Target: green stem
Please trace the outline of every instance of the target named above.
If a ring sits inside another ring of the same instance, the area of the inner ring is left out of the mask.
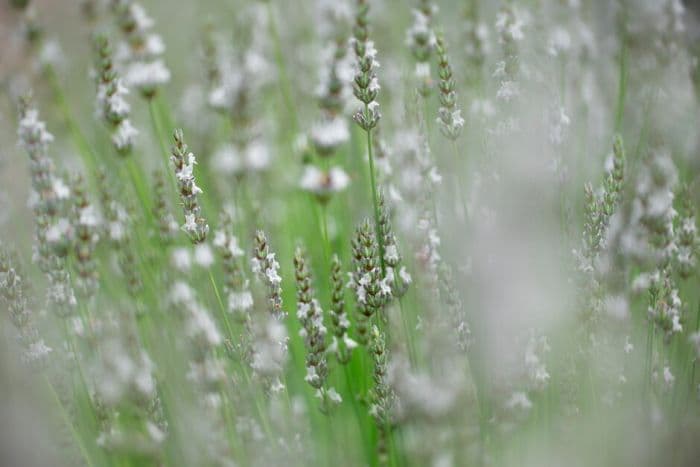
[[[228,311],[225,306],[220,295],[213,273],[210,268],[209,273],[209,278],[216,297],[220,312],[222,316],[226,329],[229,339],[234,340],[233,331],[228,318]]]
[[[167,100],[164,100],[161,93],[159,93],[151,100],[155,101],[157,107],[157,111],[161,122],[164,122],[167,128],[175,128],[175,124],[174,124],[170,110],[167,104]]]
[[[290,90],[291,88],[284,59],[279,32],[277,28],[272,2],[268,2],[268,9],[270,25],[270,32],[273,39],[275,50],[275,57],[280,75],[280,86],[284,103],[291,120],[293,133],[296,133],[298,128],[297,113]]]
[[[145,187],[145,183],[141,175],[140,169],[136,164],[131,155],[125,160],[126,169],[127,167],[128,174],[141,205],[142,210],[144,214],[144,219],[151,219],[151,212],[150,199]]]
[[[62,403],[58,394],[53,386],[46,376],[44,378],[45,383],[54,399],[56,404],[58,407],[66,425],[70,431],[72,436],[75,440],[87,466],[91,467],[94,465],[84,444],[79,433],[77,431],[74,425],[70,419],[69,415]]]
[[[455,160],[455,186],[456,194],[462,207],[463,213],[463,218],[466,223],[468,213],[468,208],[467,203],[464,197],[464,191],[462,186],[459,168],[460,156],[459,150],[457,146],[456,140],[452,140],[452,146],[454,154]]]
[[[46,76],[53,93],[55,101],[63,116],[65,123],[68,128],[71,138],[89,173],[97,173],[97,158],[96,153],[92,149],[86,138],[80,129],[67,103],[66,98],[53,67],[47,65],[46,72]],[[95,183],[94,179],[90,176],[89,180],[93,187]]]
[[[651,383],[652,361],[653,350],[654,328],[654,323],[649,321],[648,326],[649,326],[646,345],[645,365],[644,382],[644,388],[645,396],[649,388]]]
[[[397,298],[401,315],[402,324],[406,338],[407,351],[408,349],[409,362],[412,368],[417,368],[417,357],[413,341],[404,306],[402,297]],[[399,286],[398,279],[398,274],[395,274],[395,283],[397,287]]]
[[[322,233],[324,248],[324,252],[325,262],[328,270],[330,269],[331,247],[329,238],[328,233],[328,224],[327,220],[328,216],[326,204],[321,204],[321,221]]]
[[[621,133],[622,120],[623,120],[626,95],[627,81],[627,74],[626,42],[623,34],[620,53],[619,70],[618,99],[617,99],[615,123],[615,133]]]
[[[165,139],[164,138],[161,123],[158,114],[158,110],[156,107],[156,102],[152,99],[148,100],[149,113],[154,132],[162,153],[166,175],[171,173],[170,166],[170,153]],[[167,178],[169,178],[174,189],[174,183],[172,175]]]
[[[693,355],[694,359],[693,360],[689,382],[690,386],[690,395],[692,395],[694,389],[695,373],[697,361],[697,356]],[[697,333],[700,329],[700,304],[699,302],[696,317],[696,321],[695,330]]]

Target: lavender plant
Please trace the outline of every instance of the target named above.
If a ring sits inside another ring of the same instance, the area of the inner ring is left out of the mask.
[[[697,291],[698,127],[698,15],[691,3],[678,0],[541,1],[411,1],[331,0],[204,2],[82,1],[70,3],[12,0],[0,15],[0,418],[0,465],[177,466],[349,466],[696,465],[700,414],[700,297]]]

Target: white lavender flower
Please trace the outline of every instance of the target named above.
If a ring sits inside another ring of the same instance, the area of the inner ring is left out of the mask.
[[[77,288],[84,297],[92,297],[99,288],[99,278],[95,256],[95,250],[99,235],[98,231],[102,223],[101,219],[94,205],[89,202],[83,183],[82,177],[78,176],[73,183],[73,189],[74,209],[72,227],[75,239],[74,252],[76,261],[77,279]]]
[[[664,268],[662,271],[657,271],[651,276],[648,288],[649,298],[648,315],[654,325],[658,326],[667,337],[683,331],[682,316],[682,302],[679,295],[678,290],[675,286],[669,268]]]
[[[182,226],[182,230],[188,234],[193,243],[200,243],[204,241],[209,231],[209,227],[205,220],[201,214],[201,209],[197,197],[203,191],[196,185],[193,171],[196,160],[194,154],[188,151],[188,148],[184,141],[182,130],[177,129],[174,134],[175,144],[172,151],[171,161],[174,163],[175,175],[177,180],[185,218],[185,222]]]
[[[154,21],[147,14],[144,8],[139,4],[131,0],[111,0],[111,9],[114,14],[117,25],[121,30],[127,43],[121,55],[126,63],[126,69],[124,75],[126,83],[131,87],[138,89],[145,97],[150,98],[154,96],[158,88],[170,80],[170,72],[161,57],[165,49],[165,45],[160,36],[152,31]]]
[[[501,9],[497,14],[495,24],[495,28],[500,37],[501,42],[505,42],[514,41],[512,42],[522,41],[524,38],[523,28],[525,24],[526,19],[522,12],[510,6]]]
[[[457,105],[457,95],[455,89],[456,85],[452,73],[452,69],[447,54],[446,44],[442,35],[438,35],[436,41],[436,50],[438,59],[439,93],[440,107],[438,111],[438,117],[437,121],[444,136],[453,141],[454,141],[460,136],[464,124],[464,120],[461,114],[461,110]]]
[[[142,350],[130,349],[120,339],[110,338],[101,344],[102,351],[92,370],[95,376],[96,390],[101,402],[110,405],[116,405],[125,398],[130,396],[137,400],[143,398],[153,397],[156,385],[153,375],[155,368],[153,363],[146,352]]]
[[[351,274],[349,286],[355,293],[358,314],[357,319],[357,327],[358,341],[365,346],[369,341],[369,323],[372,317],[384,309],[391,297],[391,285],[387,283],[387,278],[382,275],[379,255],[374,233],[369,220],[365,220],[357,229],[353,241],[353,262],[356,270]]]
[[[185,282],[179,281],[173,284],[171,288],[170,297],[172,303],[182,308],[185,320],[185,330],[186,334],[196,346],[206,348],[212,348],[222,344],[223,338],[215,322],[211,317],[209,313],[196,299],[194,290]]]
[[[698,239],[695,212],[692,202],[690,191],[685,185],[678,194],[681,202],[680,213],[678,221],[677,237],[675,242],[677,246],[676,257],[679,273],[683,279],[687,279],[693,275],[696,269],[698,244],[700,244]]]
[[[258,139],[254,139],[241,148],[233,144],[226,144],[217,149],[212,158],[212,166],[223,174],[240,176],[265,170],[269,167],[271,160],[270,150],[265,142]]]
[[[379,109],[379,104],[376,100],[380,87],[376,73],[379,63],[376,59],[377,52],[373,41],[369,40],[368,18],[369,5],[367,0],[357,0],[357,6],[355,19],[354,36],[352,43],[357,61],[357,69],[353,85],[354,96],[365,106],[354,114],[353,118],[363,130],[370,131],[376,126],[381,116]]]
[[[254,253],[251,259],[251,268],[253,272],[258,278],[267,288],[269,304],[269,313],[276,319],[281,321],[287,315],[282,307],[281,282],[281,277],[279,274],[280,265],[275,258],[275,253],[271,252],[265,233],[259,230],[254,237]]]
[[[227,297],[226,301],[229,312],[233,314],[239,321],[246,322],[250,319],[249,312],[253,305],[253,298],[249,288],[249,283],[244,274],[239,262],[245,253],[240,247],[236,236],[232,234],[232,221],[230,215],[224,214],[220,223],[221,227],[214,233],[213,245],[217,250],[222,260],[222,264],[224,271],[224,291]]]
[[[550,347],[547,340],[546,336],[536,336],[533,331],[525,349],[524,361],[530,385],[537,390],[543,390],[548,384],[550,379],[550,375],[543,360],[544,354],[550,351]]]
[[[389,384],[388,377],[388,358],[384,336],[376,325],[372,327],[370,335],[370,352],[373,363],[373,386],[370,395],[370,407],[369,412],[376,423],[380,438],[378,448],[380,458],[380,462],[384,462],[387,454],[385,444],[389,435],[388,430],[391,423],[395,406],[397,402],[395,393]]]
[[[285,364],[288,358],[287,344],[288,340],[287,332],[285,326],[273,316],[262,316],[253,321],[253,331],[252,356],[250,365],[252,369],[262,376],[269,379],[269,387],[272,392],[280,392],[286,388],[280,379]]]
[[[350,134],[347,121],[341,116],[338,116],[326,119],[314,125],[310,132],[310,139],[313,144],[315,149],[320,156],[327,156],[333,154],[337,148],[349,140]]]
[[[428,0],[421,0],[418,6],[412,10],[413,16],[413,22],[408,30],[406,34],[406,42],[416,62],[415,73],[415,77],[418,84],[418,90],[423,96],[427,96],[431,91],[433,84],[430,68],[430,57],[432,52],[436,45],[436,37],[433,31],[431,23],[432,17],[437,11],[437,7]]]
[[[97,115],[110,127],[112,134],[112,142],[119,153],[125,155],[130,153],[134,140],[138,133],[129,120],[130,106],[125,97],[128,93],[128,89],[124,85],[114,69],[111,48],[106,36],[100,35],[95,38],[95,47],[97,55]]]
[[[41,365],[53,350],[44,343],[34,322],[35,314],[32,308],[33,303],[25,279],[16,267],[10,255],[2,248],[0,252],[0,302],[4,303],[6,309],[9,314],[10,321],[15,327],[19,342],[23,349],[22,361],[30,365]]]
[[[305,168],[301,178],[300,187],[304,190],[316,195],[322,201],[326,201],[335,193],[345,190],[349,184],[350,180],[346,172],[341,167],[333,167],[326,171],[319,168],[313,165],[307,165]]]
[[[348,363],[352,354],[353,349],[358,345],[354,340],[350,338],[348,332],[351,325],[345,310],[345,305],[344,292],[345,286],[342,276],[342,269],[340,261],[337,255],[334,255],[331,261],[331,281],[332,289],[330,313],[331,330],[333,334],[331,343],[328,348],[329,352],[334,352],[339,363],[344,364]]]
[[[642,259],[655,261],[661,269],[665,268],[673,257],[677,249],[676,238],[674,232],[674,223],[677,213],[673,205],[675,188],[677,181],[677,171],[668,151],[661,149],[654,151],[645,162],[637,178],[636,191],[636,196],[632,204],[628,227],[622,234],[621,245],[626,255]]]
[[[254,274],[267,290],[268,306],[268,314],[258,316],[253,320],[252,327],[253,336],[251,366],[255,371],[266,379],[268,388],[275,393],[284,390],[285,386],[279,379],[288,357],[287,345],[288,337],[283,321],[287,314],[282,307],[282,298],[281,277],[279,273],[279,264],[270,250],[266,235],[261,230],[255,234],[253,257],[251,261],[251,268]]]
[[[340,397],[333,388],[325,387],[329,371],[326,356],[326,338],[327,330],[323,322],[323,312],[316,298],[312,285],[312,277],[302,250],[297,248],[294,258],[295,274],[297,289],[297,316],[302,326],[300,333],[306,348],[306,366],[307,372],[305,380],[309,385],[316,389],[318,395],[322,402],[322,410],[327,410],[330,403],[340,402]]]
[[[53,136],[46,130],[45,123],[39,119],[38,111],[31,104],[27,97],[21,101],[20,112],[20,120],[18,129],[19,145],[24,148],[30,158],[30,171],[35,200],[33,206],[35,221],[35,234],[33,259],[48,278],[47,300],[57,314],[67,316],[73,313],[77,304],[66,265],[66,256],[70,243],[70,224],[67,219],[58,217],[64,197],[64,184],[54,173],[53,164],[47,153],[48,144],[53,141]]]
[[[139,89],[145,96],[150,96],[154,94],[157,88],[169,82],[171,77],[170,71],[162,60],[155,60],[148,62],[137,62],[129,65],[125,73],[125,79],[129,86]]]

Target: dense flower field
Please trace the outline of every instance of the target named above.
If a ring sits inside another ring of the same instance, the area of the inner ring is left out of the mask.
[[[695,13],[679,0],[405,0],[185,1],[81,0],[11,0],[0,7],[0,462],[8,466],[489,466],[692,466],[700,459],[700,300],[696,215],[700,194],[699,28]]]

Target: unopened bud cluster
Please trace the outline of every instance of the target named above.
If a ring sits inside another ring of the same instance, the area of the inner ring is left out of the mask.
[[[367,131],[371,131],[377,124],[381,116],[379,112],[379,104],[376,100],[380,86],[376,74],[379,63],[376,59],[377,52],[373,41],[369,40],[368,16],[369,5],[367,0],[357,0],[357,7],[353,32],[354,36],[353,45],[357,61],[357,70],[353,85],[353,92],[356,98],[364,104],[364,108],[357,111],[353,117],[360,127]]]

